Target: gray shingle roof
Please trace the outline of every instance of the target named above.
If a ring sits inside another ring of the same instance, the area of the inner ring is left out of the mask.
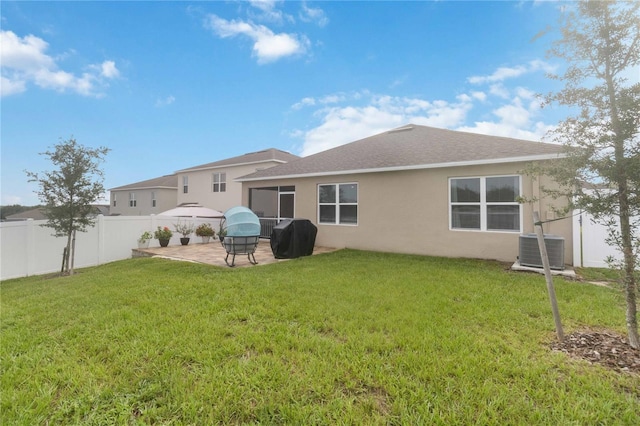
[[[167,175],[160,177],[125,185],[119,187],[111,188],[110,191],[117,190],[144,189],[158,188],[162,188],[177,189],[178,179],[176,173],[171,175]]]
[[[48,219],[44,213],[44,209],[40,207],[32,209],[18,213],[6,216],[6,221],[12,221],[32,219],[37,220],[43,220]]]
[[[301,157],[273,148],[250,153],[214,162],[204,164],[177,171],[176,173],[186,172],[191,171],[237,165],[259,163],[273,161],[285,163],[291,161],[299,159]]]
[[[39,207],[32,209],[11,215],[6,216],[6,221],[15,221],[31,219],[38,220],[46,220],[45,209],[42,207]],[[109,205],[104,205],[92,204],[93,211],[93,215],[101,214],[105,216],[109,215]]]
[[[553,144],[448,130],[416,125],[408,125],[280,165],[244,176],[237,180],[242,181],[260,180],[278,177],[295,177],[307,175],[325,175],[426,168],[476,164],[485,164],[517,161],[524,159],[557,157],[562,151],[562,146]]]

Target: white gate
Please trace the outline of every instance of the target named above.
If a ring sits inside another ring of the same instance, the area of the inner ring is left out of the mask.
[[[592,220],[591,216],[584,212],[574,211],[573,222],[573,241],[574,253],[573,260],[574,266],[607,268],[606,257],[611,256],[618,260],[622,260],[624,255],[615,247],[611,246],[606,243],[607,233],[607,229],[604,225],[595,224]]]

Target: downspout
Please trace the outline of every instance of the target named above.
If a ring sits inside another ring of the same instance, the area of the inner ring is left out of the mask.
[[[579,216],[579,233],[580,255],[580,267],[584,267],[584,259],[583,238],[583,212],[581,209]]]

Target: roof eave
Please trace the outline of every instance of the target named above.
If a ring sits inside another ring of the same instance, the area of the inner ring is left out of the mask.
[[[178,188],[177,186],[173,187],[169,186],[146,186],[142,187],[119,187],[108,189],[108,191],[117,191],[134,190],[138,190],[157,189],[173,189],[177,190]]]
[[[240,177],[233,181],[242,182],[263,181],[267,180],[286,179],[309,177],[331,176],[342,175],[371,173],[401,171],[457,167],[493,164],[511,163],[533,161],[539,161],[556,159],[564,157],[564,154],[557,153],[555,154],[546,154],[516,157],[510,157],[494,159],[478,160],[454,162],[401,166],[365,169],[357,169],[338,171],[331,171],[274,176],[251,178],[244,178]]]
[[[200,167],[184,169],[176,171],[175,174],[190,172],[208,170],[216,169],[233,167],[249,165],[256,164],[260,164],[270,162],[283,163],[281,164],[287,163],[287,161],[276,159],[267,159],[263,160],[248,162],[227,164],[215,166]]]

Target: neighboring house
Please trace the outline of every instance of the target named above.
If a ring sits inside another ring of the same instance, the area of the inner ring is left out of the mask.
[[[242,184],[235,180],[239,177],[251,173],[286,163],[301,158],[292,154],[272,148],[181,170],[176,172],[178,185],[177,204],[194,203],[223,212],[230,208],[241,204],[242,196]]]
[[[46,220],[47,218],[44,213],[44,208],[39,207],[32,209],[6,216],[5,221],[22,221],[30,219],[37,220]]]
[[[131,216],[157,214],[177,206],[177,186],[178,180],[177,175],[172,174],[110,189],[110,211],[111,215],[122,215]]]
[[[4,219],[7,221],[22,221],[30,219],[37,220],[46,220],[47,218],[44,212],[44,208],[40,207],[25,211],[11,215],[9,215]],[[93,211],[93,215],[96,216],[101,214],[105,216],[109,215],[109,207],[110,206],[106,205],[92,204]]]
[[[539,211],[542,220],[554,218],[548,199],[531,204],[519,204],[516,200],[519,196],[541,198],[541,186],[553,184],[544,177],[534,179],[520,172],[531,162],[556,159],[563,148],[558,145],[439,129],[414,125],[399,128],[239,178],[243,189],[243,204],[258,212],[264,212],[273,217],[297,217],[310,219],[318,228],[316,244],[322,246],[452,257],[485,258],[513,262],[518,255],[519,234],[534,232],[532,211]],[[551,222],[544,225],[545,233],[559,235],[565,238],[565,263],[572,264],[572,224],[570,219]]]

